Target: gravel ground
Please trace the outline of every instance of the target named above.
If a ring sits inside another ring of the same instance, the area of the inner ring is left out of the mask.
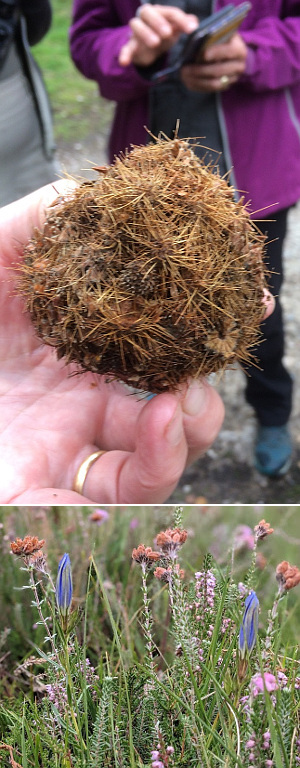
[[[270,480],[260,475],[253,466],[253,450],[256,428],[256,422],[252,410],[245,402],[243,394],[244,384],[244,377],[239,369],[227,371],[221,382],[214,382],[224,401],[226,414],[223,426],[219,435],[213,446],[205,456],[185,472],[178,487],[169,500],[170,503],[185,502],[189,503],[230,504],[295,504],[300,503],[300,326],[300,304],[297,292],[299,283],[300,237],[300,203],[290,212],[288,233],[285,245],[285,279],[282,294],[282,303],[284,310],[286,334],[286,364],[294,379],[294,398],[291,428],[294,445],[294,453],[291,469],[284,478]],[[91,170],[92,165],[105,163],[105,153],[106,139],[103,135],[88,137],[83,143],[66,146],[59,146],[59,158],[64,171],[77,177],[95,178],[95,174]]]

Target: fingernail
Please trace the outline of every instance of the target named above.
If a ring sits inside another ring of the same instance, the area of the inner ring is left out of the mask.
[[[190,17],[186,19],[187,25],[187,32],[189,31],[191,32],[195,30],[199,25],[199,21],[197,17],[193,15],[190,16]]]
[[[173,415],[167,426],[166,431],[166,438],[170,444],[174,446],[178,444],[182,438],[183,433],[182,422],[182,413],[181,409],[178,404]]]
[[[188,415],[192,416],[196,416],[203,408],[207,395],[207,390],[206,386],[202,383],[198,381],[193,381],[188,388],[182,404],[183,411]]]

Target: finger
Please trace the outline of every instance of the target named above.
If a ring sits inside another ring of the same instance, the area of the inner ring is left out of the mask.
[[[234,34],[230,39],[225,42],[209,46],[204,50],[203,57],[205,61],[237,59],[245,60],[247,53],[247,48],[243,40],[239,34]]]
[[[181,32],[189,32],[195,28],[198,24],[197,16],[192,15],[188,15],[178,9],[169,9],[159,6],[154,6],[146,4],[138,9],[140,13],[130,21],[130,25],[132,32],[132,37],[121,50],[119,56],[119,62],[121,66],[127,66],[133,62],[145,66],[151,63],[162,51],[170,47]],[[149,52],[153,54],[149,58]]]
[[[182,400],[183,424],[188,446],[188,463],[191,463],[204,454],[216,438],[221,428],[224,417],[224,405],[218,393],[205,379],[192,381],[186,391]]]
[[[88,473],[84,487],[84,493],[95,502],[100,503],[149,503],[164,502],[176,486],[185,466],[188,453],[187,441],[184,432],[182,410],[176,397],[170,394],[165,394],[160,397],[154,398],[142,409],[137,424],[137,446],[135,451],[131,453],[120,451],[111,451],[103,455],[93,464]]]
[[[262,301],[265,308],[265,312],[262,320],[265,321],[273,312],[275,308],[275,299],[273,295],[265,288],[263,290],[263,299]]]
[[[24,245],[28,242],[32,234],[34,227],[40,228],[44,222],[46,209],[59,196],[69,195],[77,185],[74,181],[67,179],[61,179],[56,182],[41,188],[26,196],[0,209],[0,242],[1,256],[7,263],[11,263],[17,253],[22,253]]]
[[[120,51],[118,60],[121,67],[125,67],[129,66],[132,62],[136,53],[138,50],[138,44],[136,40],[132,37],[122,48]]]
[[[217,44],[219,45],[210,46],[205,49],[203,53],[203,61],[208,62],[212,62],[232,60],[233,54],[232,48],[227,45]]]
[[[149,48],[155,48],[160,45],[161,41],[171,35],[172,29],[169,24],[155,24],[153,20],[153,25],[149,22],[144,21],[141,17],[136,17],[130,21],[130,26],[132,31],[139,44],[142,44]]]
[[[215,63],[195,65],[188,65],[182,69],[186,75],[204,80],[216,80],[225,75],[231,78],[236,77],[239,73],[240,66],[238,61],[223,61]]]
[[[226,87],[224,85],[220,78],[202,78],[200,79],[192,77],[190,78],[183,77],[182,79],[185,85],[189,90],[197,92],[214,93],[226,90],[237,81],[238,77],[231,77]]]
[[[178,8],[171,6],[145,4],[140,8],[139,17],[157,31],[158,34],[162,33],[164,36],[168,36],[176,32],[189,33],[193,31],[199,25],[199,18],[194,14],[188,14]]]
[[[89,504],[93,503],[92,500],[73,491],[56,488],[41,488],[39,489],[30,489],[15,497],[10,503],[23,505],[24,504],[41,505],[45,506],[73,504],[79,505]]]
[[[100,445],[102,449],[110,451],[116,449],[126,451],[134,451],[137,440],[137,424],[140,413],[143,408],[152,409],[158,407],[157,402],[163,409],[166,395],[162,394],[155,396],[155,405],[150,402],[142,396],[128,395],[121,386],[112,383],[103,385],[102,391],[104,396],[109,389],[110,396],[104,409],[103,404],[99,408],[99,419],[95,416],[95,447],[84,447],[81,456],[77,455],[75,460],[78,465]],[[197,455],[203,453],[215,438],[223,417],[223,405],[218,395],[204,378],[179,387],[177,391],[167,394],[175,398],[183,409],[184,423],[188,436],[188,446],[197,449]],[[118,389],[122,393],[118,395]],[[76,471],[74,466],[72,471]]]

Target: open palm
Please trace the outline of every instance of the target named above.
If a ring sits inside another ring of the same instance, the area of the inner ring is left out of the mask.
[[[165,393],[147,401],[139,399],[120,383],[106,383],[104,378],[90,373],[79,373],[76,368],[56,359],[54,350],[42,344],[36,337],[29,317],[24,311],[22,300],[15,292],[16,267],[34,226],[41,226],[45,209],[58,194],[70,192],[70,183],[61,180],[55,187],[49,186],[0,210],[0,269],[1,291],[0,318],[0,503],[152,503],[165,501],[177,484],[187,462],[199,456],[213,441],[222,423],[223,405],[217,393],[205,382],[196,382],[176,393]],[[107,451],[90,469],[84,487],[85,497],[72,490],[75,474],[82,461],[93,452],[100,449]]]

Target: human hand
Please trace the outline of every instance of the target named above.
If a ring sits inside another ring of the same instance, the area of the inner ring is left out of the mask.
[[[119,55],[119,61],[120,65],[125,67],[132,63],[138,66],[149,66],[165,52],[169,50],[177,40],[182,33],[188,34],[198,27],[199,21],[196,15],[191,14],[187,14],[180,9],[171,6],[152,5],[148,3],[139,7],[138,13],[130,22],[130,26],[132,35],[128,42],[122,48]]]
[[[192,64],[182,67],[180,75],[182,81],[187,88],[192,91],[217,92],[228,88],[238,80],[245,70],[247,54],[247,47],[239,33],[235,33],[228,42],[213,45],[206,48],[203,55],[203,62],[196,64]]]
[[[0,269],[1,291],[0,314],[0,503],[14,504],[155,503],[165,501],[175,488],[186,465],[200,456],[210,446],[220,429],[223,417],[223,404],[217,392],[205,381],[194,382],[175,393],[163,393],[148,401],[129,394],[121,383],[105,383],[105,378],[88,372],[75,375],[77,368],[57,360],[54,350],[42,344],[35,335],[29,316],[24,313],[22,298],[15,293],[16,270],[34,227],[42,227],[46,209],[57,196],[71,194],[73,182],[58,181],[0,210]],[[72,490],[78,469],[86,458],[100,449],[106,452],[89,468],[82,495]]]

